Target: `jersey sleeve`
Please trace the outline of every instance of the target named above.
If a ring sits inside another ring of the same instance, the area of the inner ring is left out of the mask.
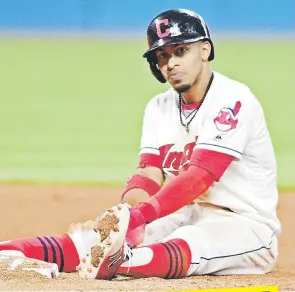
[[[205,119],[201,133],[197,141],[195,148],[212,150],[230,155],[238,159],[240,159],[247,143],[250,139],[255,127],[254,120],[255,115],[261,113],[256,109],[258,109],[255,102],[253,102],[254,98],[250,91],[241,99],[233,97],[229,103],[223,105],[215,112],[213,116],[208,115]]]
[[[142,132],[139,155],[140,157],[139,167],[153,166],[160,168],[162,167],[160,156],[160,152],[159,148],[160,148],[158,136],[157,126],[159,122],[159,116],[158,109],[155,104],[155,100],[152,99],[146,106],[143,119]]]

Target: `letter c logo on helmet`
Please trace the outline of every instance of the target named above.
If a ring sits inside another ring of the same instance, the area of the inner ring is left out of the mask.
[[[163,38],[169,35],[170,33],[170,29],[168,25],[169,23],[168,18],[164,18],[166,19],[162,19],[156,22],[156,26],[157,34],[159,38]],[[167,27],[166,28],[166,29],[163,33],[161,30],[161,24],[165,24],[163,26]]]
[[[166,81],[161,72],[158,66],[155,52],[157,49],[166,45],[172,45],[176,44],[197,42],[201,40],[207,40],[211,45],[211,52],[208,60],[210,61],[214,59],[214,48],[207,25],[201,16],[192,11],[183,9],[174,9],[172,10],[168,10],[156,16],[150,23],[147,30],[147,36],[149,48],[144,54],[143,56],[149,62],[150,68],[153,74],[161,83],[165,83]]]

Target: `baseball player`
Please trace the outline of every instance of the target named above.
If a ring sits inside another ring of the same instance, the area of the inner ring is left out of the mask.
[[[193,275],[265,274],[275,266],[278,254],[278,238],[281,228],[276,212],[278,197],[276,182],[276,162],[272,145],[261,105],[247,86],[210,69],[210,63],[214,58],[214,48],[207,25],[201,17],[192,11],[179,9],[165,11],[154,18],[148,26],[147,34],[149,48],[144,54],[156,79],[162,83],[169,82],[172,88],[152,98],[147,105],[144,113],[139,166],[136,173],[127,180],[122,196],[122,204],[113,207],[95,221],[73,226],[68,233],[55,237],[40,237],[16,240],[0,245],[0,250],[16,250],[22,252],[25,256],[56,263],[61,271],[71,272],[77,269],[82,278],[111,279],[115,276],[178,278]]]

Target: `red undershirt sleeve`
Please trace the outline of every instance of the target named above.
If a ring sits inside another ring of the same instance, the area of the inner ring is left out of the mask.
[[[221,152],[219,152],[212,150],[198,149],[193,152],[193,153],[190,160],[190,165],[195,165],[207,170],[209,172],[215,177],[216,181],[219,181],[221,177],[228,167],[232,161],[237,159],[235,157]]]

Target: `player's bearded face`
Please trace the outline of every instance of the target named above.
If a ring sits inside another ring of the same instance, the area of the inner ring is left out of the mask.
[[[172,45],[163,47],[156,51],[157,58],[159,67],[164,77],[171,85],[176,90],[181,93],[185,92],[191,88],[195,83],[199,75],[202,70],[202,45],[201,41],[196,43],[186,44]]]

